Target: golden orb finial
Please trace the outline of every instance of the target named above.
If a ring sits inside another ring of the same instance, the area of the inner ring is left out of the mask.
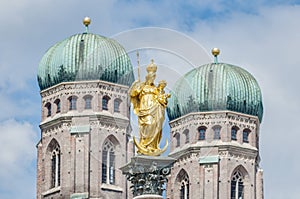
[[[214,56],[218,56],[220,54],[220,50],[217,48],[213,48],[212,51],[212,53]]]
[[[218,62],[218,57],[216,57],[220,54],[220,50],[217,48],[213,48],[212,51],[211,51],[214,56],[214,63],[217,64]]]
[[[84,24],[86,28],[86,32],[84,33],[88,33],[88,27],[91,22],[91,21],[90,17],[85,17],[83,20],[83,24]]]
[[[83,19],[83,23],[86,27],[90,25],[89,24],[91,23],[91,21],[90,17],[86,17]]]

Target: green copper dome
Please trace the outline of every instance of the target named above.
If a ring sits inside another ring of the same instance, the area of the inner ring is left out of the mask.
[[[189,72],[176,82],[172,91],[172,95],[168,103],[167,112],[170,120],[172,120],[189,113],[194,112],[216,111],[223,110],[228,110],[247,114],[257,116],[261,122],[263,114],[262,96],[260,88],[256,80],[250,73],[239,67],[222,63],[210,63],[196,68]]]
[[[134,80],[133,69],[129,58],[124,48],[118,43],[115,40],[98,35],[87,33],[74,35],[52,46],[45,54],[39,64],[38,71],[38,82],[41,90],[48,88],[56,84],[63,82],[86,80],[101,80],[130,86]]]

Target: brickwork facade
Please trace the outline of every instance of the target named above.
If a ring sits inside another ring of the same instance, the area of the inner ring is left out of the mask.
[[[100,81],[85,81],[62,83],[47,89],[41,91],[42,103],[42,117],[40,126],[41,132],[41,139],[37,146],[38,155],[37,166],[37,199],[64,198],[97,198],[101,199],[120,198],[127,198],[128,190],[127,183],[119,168],[127,163],[129,158],[127,152],[129,136],[131,130],[129,118],[129,101],[127,93],[129,87],[121,85]],[[108,164],[103,164],[106,160]]]
[[[177,159],[172,169],[170,177],[167,186],[167,199],[189,199],[193,198],[206,199],[229,199],[242,197],[244,199],[263,199],[262,171],[259,167],[259,128],[260,124],[258,118],[253,116],[229,111],[191,113],[170,122],[171,130],[171,151],[169,156]],[[235,177],[240,179],[237,184]]]
[[[42,102],[41,141],[37,144],[38,155],[37,170],[37,199],[64,198],[93,198],[97,199],[122,198],[133,198],[126,180],[118,168],[125,165],[133,155],[134,148],[133,144],[129,139],[131,131],[130,122],[130,104],[127,93],[128,87],[101,81],[81,81],[79,82],[62,83],[42,91],[41,90]],[[217,111],[211,112],[191,113],[170,122],[171,151],[170,156],[177,159],[173,166],[167,186],[167,199],[189,199],[193,198],[230,199],[234,193],[238,197],[239,192],[232,193],[232,182],[236,175],[241,175],[243,185],[242,196],[246,199],[263,199],[263,173],[259,166],[260,159],[259,154],[259,121],[257,117],[229,111]],[[103,169],[103,153],[106,143],[111,143],[114,149],[113,174],[111,174],[109,168]],[[103,183],[103,175],[106,175],[106,179]],[[53,170],[58,167],[57,173]],[[55,161],[60,163],[55,166]],[[55,178],[59,175],[59,179]],[[114,179],[110,179],[112,175]]]

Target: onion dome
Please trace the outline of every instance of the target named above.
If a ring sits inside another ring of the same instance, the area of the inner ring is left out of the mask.
[[[129,58],[124,48],[117,42],[113,39],[98,35],[89,33],[76,34],[50,47],[40,61],[38,69],[38,83],[41,90],[45,89],[62,82],[89,80],[101,80],[130,86],[134,80],[133,68]],[[85,19],[84,23],[87,27],[89,23],[87,24]]]
[[[261,122],[263,114],[262,96],[260,88],[254,77],[248,72],[240,67],[224,63],[218,63],[215,60],[215,63],[206,64],[192,70],[186,74],[176,82],[172,91],[172,95],[168,103],[167,112],[170,120],[173,120],[189,113],[194,112],[221,111],[228,110],[251,115],[258,117]]]

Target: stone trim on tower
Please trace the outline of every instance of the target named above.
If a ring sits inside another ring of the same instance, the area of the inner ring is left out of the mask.
[[[184,137],[183,132],[189,131],[190,137],[190,142],[186,143],[181,142],[179,146],[171,142],[171,150],[169,156],[177,160],[173,166],[167,188],[167,199],[174,199],[179,198],[178,191],[175,187],[175,177],[180,170],[184,169],[189,174],[189,190],[192,197],[204,199],[208,198],[217,199],[231,199],[231,181],[233,173],[237,168],[243,173],[244,193],[245,199],[256,199],[256,170],[259,163],[258,142],[256,139],[259,135],[259,121],[257,117],[230,111],[218,111],[214,112],[207,112],[191,113],[170,122],[171,130],[171,136],[175,136],[180,133],[180,137]],[[243,138],[243,131],[248,132],[248,143]],[[236,140],[232,138],[232,129],[237,129],[236,134]],[[205,136],[200,140],[200,129],[204,129]],[[176,139],[172,139],[172,142],[176,141]],[[219,136],[216,140],[216,134]],[[246,186],[248,190],[245,192]]]
[[[119,168],[126,163],[128,159],[127,148],[131,128],[129,122],[129,117],[128,98],[127,93],[128,87],[96,80],[97,81],[86,81],[62,83],[41,92],[42,100],[43,112],[46,113],[48,109],[44,109],[46,104],[51,104],[52,108],[52,115],[47,117],[43,114],[40,126],[41,130],[41,140],[38,146],[39,155],[38,160],[38,183],[37,193],[38,199],[42,199],[79,197],[88,195],[88,198],[99,198],[103,197],[112,198],[126,198],[127,192],[126,181]],[[102,147],[103,143],[106,138],[112,140],[116,140],[115,156],[114,169],[114,183],[102,183],[102,160],[103,152]],[[56,139],[60,147],[60,186],[52,188],[50,188],[51,181],[48,169],[52,161],[45,159],[47,142],[48,144],[52,139]],[[109,96],[111,100],[120,100],[119,112],[115,112],[113,106],[108,106],[108,110],[103,111],[101,107],[101,100],[103,96]],[[69,98],[74,98],[76,95],[76,110],[69,110],[70,104]],[[86,101],[87,97],[91,98],[90,105],[91,109],[86,109]],[[56,111],[58,100],[60,103],[60,111]]]

